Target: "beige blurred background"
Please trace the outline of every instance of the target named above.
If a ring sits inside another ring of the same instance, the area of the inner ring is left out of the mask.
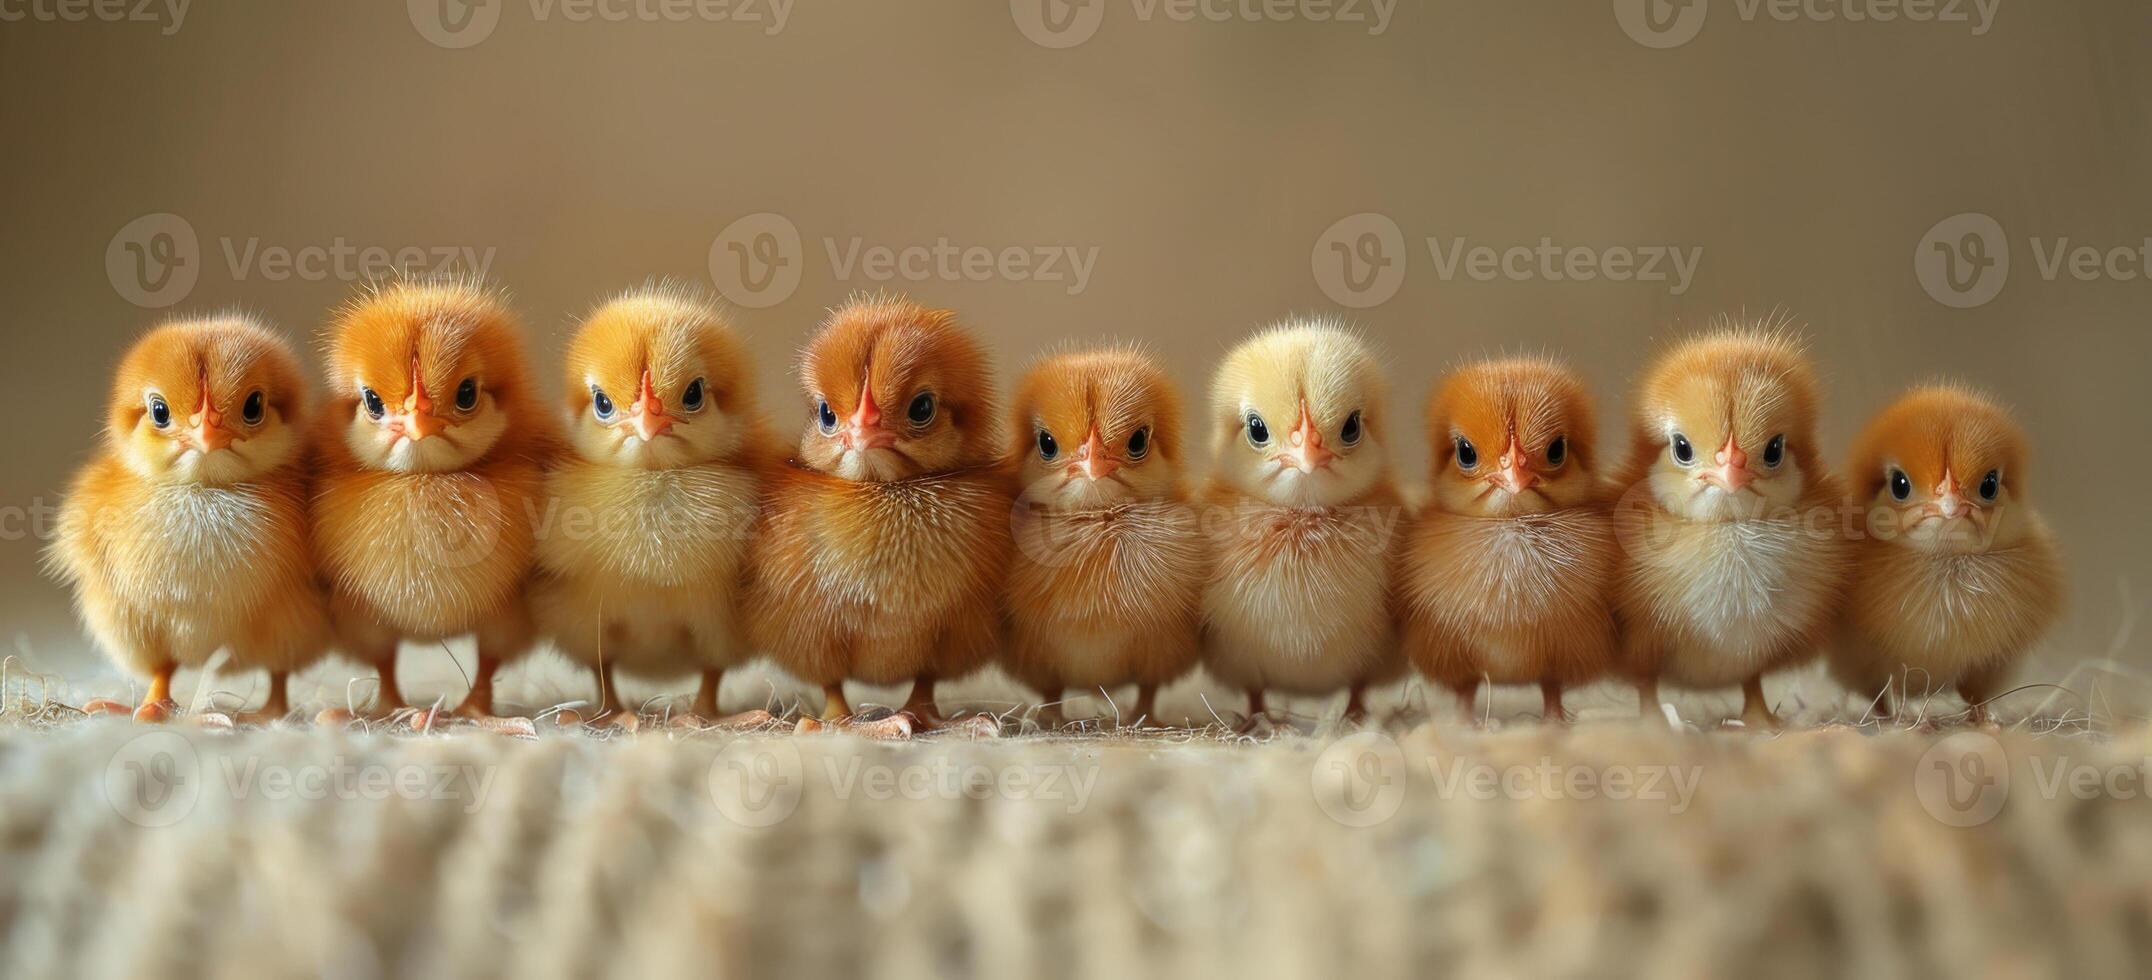
[[[1417,481],[1427,457],[1417,411],[1435,376],[1460,358],[1501,350],[1552,350],[1584,368],[1610,417],[1626,409],[1625,383],[1662,338],[1727,312],[1784,310],[1806,326],[1829,382],[1825,434],[1836,459],[1862,420],[1904,384],[1946,374],[1982,384],[2016,405],[2034,438],[2033,491],[2069,555],[2074,599],[2031,676],[2059,680],[2077,660],[2114,654],[2148,667],[2144,641],[2115,642],[2152,582],[2152,530],[2141,501],[2152,467],[2146,393],[2152,299],[2141,250],[2152,227],[2152,6],[2134,0],[1943,5],[1966,22],[1781,19],[1730,0],[1691,9],[1660,33],[1625,2],[1273,5],[1215,2],[1190,21],[1146,0],[808,4],[693,7],[629,0],[588,8],[569,0],[412,0],[411,4],[199,3],[153,22],[0,22],[0,193],[7,201],[0,231],[0,401],[12,422],[0,482],[0,621],[40,668],[98,670],[57,586],[39,570],[43,517],[97,436],[108,370],[132,335],[164,314],[240,306],[265,314],[310,350],[324,314],[369,273],[356,249],[472,250],[527,317],[549,381],[571,319],[607,294],[655,275],[725,288],[756,356],[768,406],[788,426],[802,417],[790,361],[823,310],[856,289],[897,288],[959,310],[991,340],[1007,373],[1053,343],[1135,337],[1155,347],[1194,396],[1215,357],[1249,328],[1296,311],[1347,314],[1388,353],[1399,465]],[[1442,247],[1575,246],[1591,261],[1619,261],[1613,250],[1670,247],[1698,258],[1691,279],[1554,281],[1534,259],[1516,275],[1446,274],[1427,241]],[[924,279],[876,278],[875,250],[933,246],[1061,253],[1052,268],[976,274],[922,252]],[[1924,287],[1914,256],[1999,228],[2011,261],[1962,293]],[[2130,250],[2085,281],[2040,263],[2061,242]],[[774,279],[740,264],[742,254],[784,261]],[[1357,24],[1306,19],[1312,8],[1360,16]]]

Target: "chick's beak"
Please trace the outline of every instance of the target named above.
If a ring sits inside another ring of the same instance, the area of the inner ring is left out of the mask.
[[[197,411],[189,417],[190,430],[188,435],[191,440],[204,454],[228,447],[233,441],[233,435],[230,430],[224,427],[222,414],[214,405],[209,394],[206,376],[202,381],[200,400]]]
[[[839,433],[842,444],[848,449],[859,450],[885,447],[894,444],[894,436],[881,428],[882,414],[874,401],[871,391],[871,383],[863,381],[858,407],[850,417],[846,428]]]
[[[651,374],[647,368],[642,375],[639,393],[635,404],[634,423],[636,433],[646,443],[669,432],[674,424],[674,419],[665,412],[662,399],[655,392]]]
[[[1747,454],[1740,447],[1730,433],[1726,442],[1716,453],[1714,458],[1716,466],[1703,470],[1700,474],[1701,479],[1716,484],[1729,493],[1737,492],[1755,480],[1754,474],[1747,468]]]
[[[1070,472],[1092,481],[1102,480],[1109,477],[1120,468],[1120,463],[1110,457],[1097,427],[1092,426],[1075,459],[1069,465]]]
[[[445,430],[446,423],[435,415],[432,399],[424,384],[418,362],[414,359],[412,369],[412,394],[406,399],[403,414],[392,422],[391,428],[416,443]]]
[[[1324,446],[1322,435],[1303,399],[1296,428],[1288,435],[1289,451],[1277,457],[1283,462],[1305,473],[1311,473],[1329,466],[1335,455]]]
[[[1959,486],[1953,474],[1947,468],[1941,480],[1934,488],[1935,496],[1933,504],[1939,514],[1946,519],[1953,519],[1966,515],[1971,509],[1968,501],[1961,495]]]
[[[1527,455],[1514,433],[1500,460],[1501,467],[1493,476],[1496,483],[1513,495],[1521,494],[1537,486],[1541,480],[1538,475],[1527,466]]]

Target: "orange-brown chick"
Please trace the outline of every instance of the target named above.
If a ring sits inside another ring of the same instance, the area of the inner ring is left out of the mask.
[[[1950,384],[1912,389],[1876,416],[1857,441],[1848,469],[1852,506],[1862,514],[1865,532],[1856,540],[1843,627],[1830,657],[1834,675],[1859,697],[1884,700],[1914,698],[1954,687],[1970,705],[1975,723],[1986,722],[1986,706],[2022,654],[2055,619],[2064,598],[2063,573],[2052,535],[2027,498],[2026,436],[2003,407],[1975,391]]]
[[[1020,383],[1012,414],[1012,460],[1017,460],[1020,487],[1015,554],[1008,581],[1009,646],[1004,664],[1012,674],[1055,703],[1067,689],[1102,689],[1135,684],[1139,694],[1129,718],[1154,719],[1156,690],[1192,670],[1200,655],[1201,587],[1206,574],[1204,541],[1182,477],[1186,456],[1180,395],[1154,360],[1135,348],[1116,347],[1055,356],[1035,365]]]
[[[842,685],[848,678],[871,684],[915,683],[906,709],[929,725],[937,721],[932,692],[936,682],[967,674],[991,661],[998,642],[999,603],[1009,559],[1013,481],[1000,466],[999,410],[986,356],[951,311],[927,309],[905,298],[857,299],[834,311],[806,350],[800,375],[808,418],[795,460],[771,473],[750,598],[753,643],[794,676],[825,689],[825,717],[838,720],[851,714]]]
[[[540,403],[526,365],[520,326],[499,295],[473,281],[399,281],[367,292],[335,313],[330,328],[327,377],[336,396],[318,424],[317,439],[322,462],[314,508],[317,538],[342,650],[381,669],[380,708],[392,710],[404,705],[394,674],[398,644],[476,634],[479,667],[459,714],[491,715],[493,676],[499,666],[527,652],[536,636],[524,594],[532,567],[534,518],[542,512],[543,471],[559,444],[556,418]]]
[[[1763,695],[1762,677],[1817,657],[1836,615],[1847,563],[1848,541],[1837,520],[1842,491],[1825,464],[1816,436],[1820,385],[1801,345],[1783,330],[1733,325],[1688,338],[1661,355],[1643,377],[1635,399],[1632,455],[1619,481],[1615,520],[1623,561],[1615,605],[1624,640],[1624,672],[1638,683],[1643,709],[1656,714],[1659,679],[1692,689],[1742,685],[1746,723],[1767,728],[1780,724]]]
[[[1562,688],[1591,681],[1613,667],[1617,654],[1610,600],[1616,548],[1596,452],[1596,423],[1588,392],[1573,372],[1551,359],[1522,358],[1473,363],[1450,374],[1429,400],[1428,432],[1433,444],[1432,500],[1406,531],[1398,574],[1402,642],[1409,658],[1426,676],[1456,693],[1469,717],[1482,679],[1496,684],[1535,683],[1541,686],[1547,720],[1563,719]]]
[[[101,644],[121,667],[151,679],[138,718],[153,721],[170,713],[170,682],[178,666],[201,666],[219,648],[228,648],[235,664],[269,671],[268,700],[255,717],[272,720],[286,714],[286,676],[323,656],[329,641],[325,602],[314,570],[307,528],[306,391],[296,359],[281,338],[251,318],[225,316],[165,322],[140,339],[125,355],[112,385],[104,445],[76,478],[60,512],[58,537],[48,557],[56,571],[74,586],[80,613]]]
[[[1392,434],[1383,410],[1386,385],[1376,356],[1354,332],[1328,320],[1290,321],[1259,332],[1229,351],[1213,378],[1210,411],[1215,466],[1203,500],[1216,563],[1204,593],[1206,664],[1215,677],[1248,693],[1251,725],[1265,714],[1265,689],[1319,697],[1347,691],[1346,718],[1358,720],[1365,687],[1402,677],[1407,664],[1396,644],[1391,569],[1403,506],[1386,457]]]
[[[711,303],[685,290],[647,285],[601,305],[581,325],[566,350],[566,374],[573,457],[562,460],[547,477],[547,496],[558,512],[539,535],[540,579],[533,602],[539,624],[565,654],[595,670],[602,707],[611,719],[628,720],[613,682],[614,667],[663,678],[700,673],[702,682],[693,710],[699,717],[715,719],[722,671],[747,661],[750,652],[740,608],[745,550],[758,508],[759,473],[776,453],[757,410],[746,348]]]

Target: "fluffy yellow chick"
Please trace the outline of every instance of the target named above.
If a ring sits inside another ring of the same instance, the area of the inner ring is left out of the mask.
[[[1139,693],[1128,718],[1153,720],[1157,689],[1192,670],[1200,655],[1200,594],[1205,575],[1204,542],[1181,475],[1188,448],[1184,443],[1180,395],[1152,358],[1133,348],[1117,347],[1066,354],[1046,359],[1031,369],[1018,387],[1011,427],[1020,481],[1015,555],[1008,581],[1009,640],[1004,666],[1052,703],[1070,689],[1104,689],[1135,683]]]
[[[1364,688],[1402,676],[1405,663],[1394,641],[1389,569],[1402,506],[1386,457],[1383,375],[1371,351],[1353,332],[1329,320],[1290,321],[1259,332],[1227,353],[1212,382],[1210,404],[1214,465],[1203,499],[1216,562],[1204,592],[1207,666],[1220,680],[1247,691],[1251,724],[1265,714],[1265,690],[1320,696],[1348,690],[1346,717],[1357,720],[1364,712]]]
[[[316,444],[322,460],[314,512],[322,568],[331,586],[331,607],[342,651],[381,670],[379,709],[393,712],[404,704],[394,673],[399,641],[435,642],[475,634],[479,666],[457,714],[491,717],[494,672],[530,649],[536,636],[525,597],[534,553],[533,526],[542,508],[543,471],[559,443],[556,419],[538,399],[524,359],[520,326],[497,294],[472,281],[401,281],[366,293],[338,312],[332,321],[327,375],[337,397],[319,423]]]
[[[722,673],[750,659],[744,620],[739,611],[744,554],[758,507],[758,471],[775,453],[757,412],[745,348],[730,326],[709,302],[678,288],[644,287],[599,306],[581,325],[567,349],[566,369],[573,455],[548,474],[547,495],[556,513],[539,534],[538,559],[543,572],[533,605],[540,625],[569,657],[594,669],[605,720],[630,723],[612,678],[616,667],[661,679],[699,672],[702,682],[692,710],[698,718],[716,719]],[[732,722],[767,721],[768,715],[757,712]]]
[[[1433,441],[1432,503],[1415,518],[1404,539],[1398,575],[1402,640],[1408,656],[1424,675],[1455,692],[1469,718],[1480,683],[1540,685],[1547,720],[1564,720],[1563,688],[1596,679],[1615,664],[1616,644],[1609,590],[1617,558],[1613,528],[1598,467],[1595,415],[1583,382],[1558,362],[1540,358],[1519,358],[1467,364],[1446,378],[1430,400],[1428,437]]]
[[[1895,701],[1954,688],[1967,700],[1975,724],[1987,722],[1987,702],[1999,692],[2009,670],[2059,613],[2064,590],[2060,560],[2051,534],[2027,497],[2026,437],[2001,406],[1968,388],[1940,384],[1911,390],[1871,421],[1856,445],[1847,471],[1866,532],[1857,540],[1843,627],[1830,659],[1834,675],[1861,698],[1882,699],[1883,714],[1891,714]]]
[[[75,590],[79,611],[100,644],[119,665],[150,680],[136,719],[155,722],[171,714],[170,683],[179,666],[201,666],[220,648],[239,666],[265,668],[271,680],[266,703],[246,720],[274,720],[287,714],[286,676],[323,656],[329,641],[325,601],[314,572],[308,533],[305,388],[296,359],[276,333],[243,316],[166,322],[144,336],[125,354],[111,388],[104,445],[74,481],[59,515],[58,536],[47,558]]]
[[[1624,634],[1624,671],[1637,682],[1642,708],[1656,714],[1660,679],[1688,688],[1743,687],[1745,724],[1775,728],[1781,723],[1766,700],[1761,680],[1770,672],[1803,664],[1818,655],[1834,619],[1845,576],[1849,543],[1836,517],[1842,491],[1825,466],[1816,437],[1819,393],[1813,368],[1798,342],[1783,330],[1734,325],[1685,339],[1660,356],[1645,375],[1635,397],[1632,455],[1618,484],[1624,491],[1615,513],[1623,560],[1616,609]]]

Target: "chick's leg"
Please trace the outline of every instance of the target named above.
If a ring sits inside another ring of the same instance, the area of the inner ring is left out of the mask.
[[[921,675],[916,679],[909,697],[901,710],[919,721],[922,726],[928,728],[946,727],[947,720],[939,713],[935,698],[936,679],[930,675]]]
[[[175,662],[167,660],[160,663],[153,669],[150,684],[142,702],[132,715],[135,722],[147,724],[165,723],[177,710],[177,704],[172,700],[170,690],[172,678],[178,668]]]
[[[853,713],[848,701],[841,681],[824,685],[825,705],[820,716],[821,721],[833,723],[840,722],[850,717]]]
[[[723,675],[722,669],[708,669],[703,671],[697,693],[691,709],[696,716],[704,718],[717,718],[719,710],[718,696]]]
[[[1246,717],[1236,729],[1239,733],[1245,734],[1254,732],[1268,716],[1264,690],[1260,688],[1249,688],[1246,692],[1248,708]]]
[[[637,727],[638,717],[636,713],[627,709],[619,697],[614,668],[612,661],[603,661],[593,668],[594,680],[597,688],[599,708],[596,716],[589,723],[594,726],[616,727],[631,730]]]
[[[499,659],[482,652],[478,655],[477,664],[470,688],[464,699],[454,710],[454,714],[464,718],[481,719],[494,717],[493,690],[494,677],[501,663]]]
[[[1477,696],[1481,681],[1476,678],[1455,681],[1448,685],[1456,698],[1461,716],[1469,723],[1480,724],[1482,717],[1477,707]]]
[[[269,692],[263,707],[255,711],[241,713],[237,720],[245,724],[267,724],[282,720],[290,711],[287,695],[288,672],[280,670],[269,670]]]
[[[1358,725],[1365,721],[1368,713],[1365,703],[1365,685],[1355,684],[1349,688],[1347,701],[1341,719],[1343,723]]]
[[[1764,694],[1761,674],[1745,680],[1743,685],[1744,703],[1742,720],[1747,727],[1755,729],[1776,730],[1783,727],[1783,722],[1772,710]]]
[[[1552,680],[1543,680],[1540,685],[1543,698],[1543,720],[1549,723],[1569,724],[1573,720],[1563,704],[1563,686],[1561,682]]]
[[[1977,727],[1989,729],[1998,727],[1990,715],[1989,705],[1997,695],[1996,689],[2002,686],[2003,669],[1984,669],[1967,674],[1960,678],[1956,686],[1970,709],[1969,724]]]
[[[1135,725],[1142,727],[1158,727],[1159,723],[1156,718],[1156,700],[1158,684],[1139,684],[1137,700],[1134,707]]]

